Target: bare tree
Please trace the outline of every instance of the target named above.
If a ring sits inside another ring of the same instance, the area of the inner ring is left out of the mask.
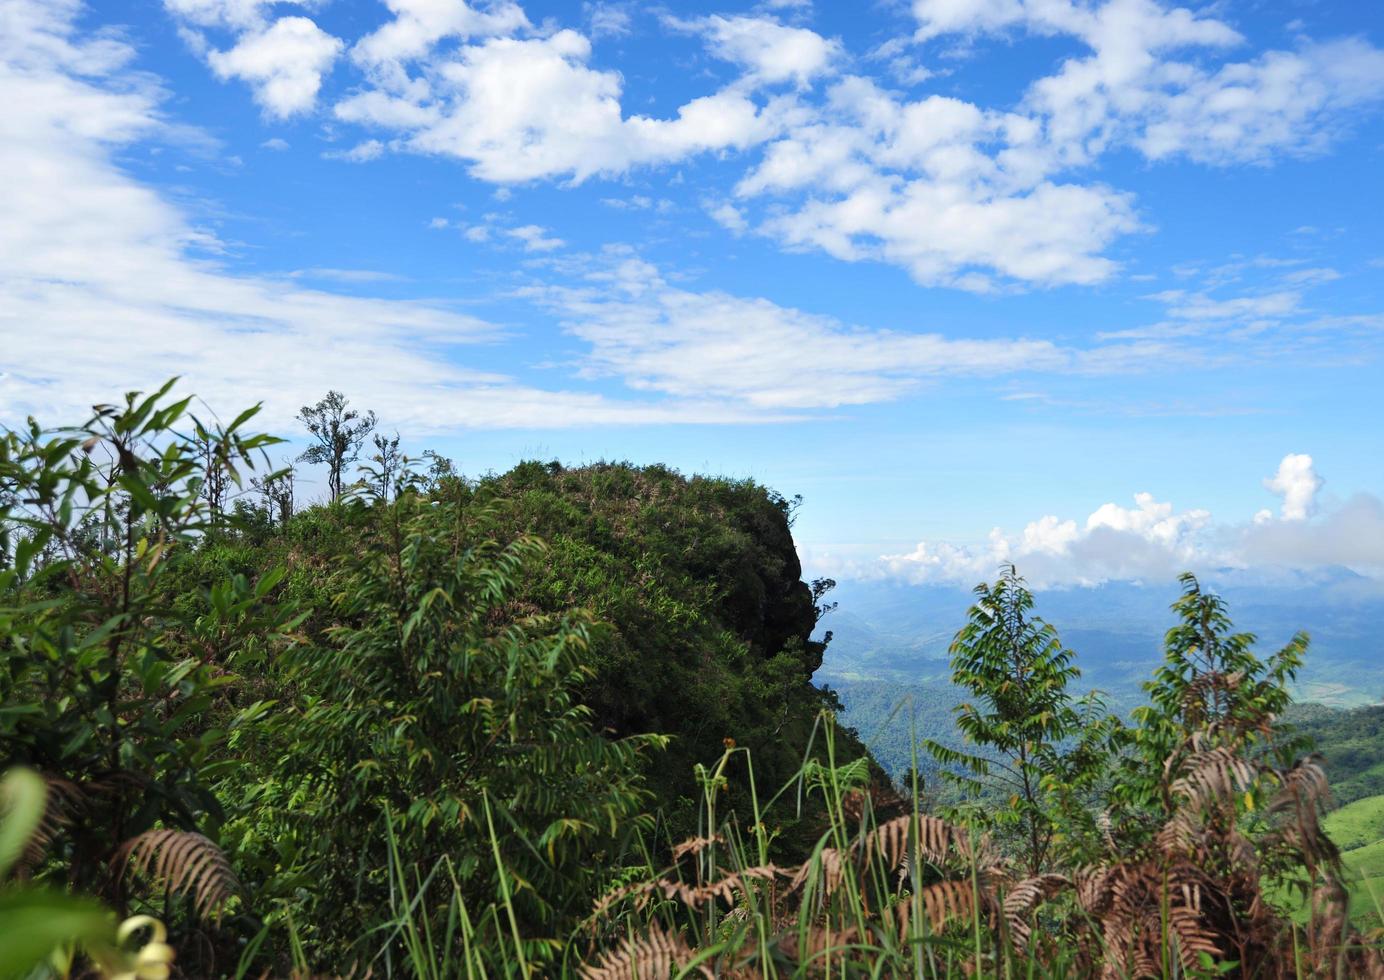
[[[348,408],[349,402],[340,392],[331,389],[326,397],[313,406],[304,406],[296,418],[303,423],[315,440],[300,456],[299,460],[327,466],[329,491],[332,500],[338,499],[343,491],[342,476],[345,467],[356,460],[365,441],[376,425],[376,417],[373,411],[362,413]]]

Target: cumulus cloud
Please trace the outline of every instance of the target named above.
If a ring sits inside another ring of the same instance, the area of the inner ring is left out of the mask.
[[[222,80],[239,79],[250,85],[256,101],[268,116],[281,119],[308,112],[314,107],[323,77],[344,48],[343,42],[322,30],[308,17],[294,15],[268,20],[266,10],[276,5],[270,0],[165,0],[165,7],[181,21],[186,39],[206,60],[215,75]],[[236,34],[236,42],[228,51],[214,48],[201,29],[226,29]]]
[[[627,4],[606,2],[599,0],[596,2],[584,2],[582,7],[588,27],[588,32],[593,38],[626,36],[631,32],[632,18]]]
[[[629,4],[592,1],[581,6],[587,34],[552,19],[534,23],[516,0],[384,0],[392,18],[350,46],[355,82],[331,102],[336,121],[373,131],[363,146],[455,158],[476,178],[501,185],[540,180],[584,181],[710,154],[741,160],[733,205],[716,189],[716,218],[735,233],[756,232],[791,250],[817,250],[844,261],[881,261],[904,268],[918,283],[984,291],[1006,287],[1098,284],[1119,272],[1110,247],[1144,228],[1133,195],[1102,182],[1093,169],[1114,150],[1133,150],[1152,162],[1182,158],[1209,165],[1256,164],[1323,151],[1364,110],[1384,100],[1384,52],[1361,37],[1301,42],[1293,50],[1247,51],[1247,40],[1213,12],[1196,12],[1158,0],[913,0],[916,32],[878,43],[867,58],[912,88],[933,76],[912,52],[996,33],[1061,39],[1077,46],[1050,74],[1034,78],[1016,101],[987,105],[935,94],[906,99],[861,73],[841,43],[766,13],[660,18],[664,28],[701,36],[709,54],[739,68],[739,77],[657,116],[632,112],[624,78],[596,61],[590,38],[623,35],[630,30]],[[341,47],[302,15],[269,21],[277,6],[265,0],[166,0],[220,76],[248,80],[267,113],[281,117],[308,111]],[[212,50],[202,31],[239,32],[230,51]]]
[[[538,225],[530,224],[509,229],[505,232],[509,237],[521,243],[525,251],[534,252],[548,252],[560,248],[566,243],[562,240],[549,235],[546,229]]]
[[[1156,501],[1149,493],[1138,493],[1132,509],[1108,502],[1089,515],[1080,528],[1076,520],[1047,515],[1029,523],[1019,534],[1009,534],[995,527],[983,544],[969,546],[923,541],[910,553],[882,556],[874,572],[914,582],[939,581],[967,583],[989,578],[1000,563],[1015,562],[1035,584],[1092,584],[1111,579],[1138,579],[1168,577],[1200,558],[1198,535],[1208,524],[1211,516],[1204,510],[1176,511],[1172,503]]]
[[[1264,480],[1265,488],[1282,497],[1281,516],[1284,521],[1303,521],[1313,512],[1317,493],[1324,481],[1314,472],[1312,456],[1304,454],[1289,454],[1283,458],[1275,474]]]
[[[1377,496],[1361,493],[1350,497],[1341,504],[1316,519],[1261,520],[1245,531],[1238,551],[1245,563],[1254,566],[1264,564],[1291,567],[1342,565],[1379,578],[1384,578],[1384,502]]]
[[[116,398],[121,390],[154,388],[173,375],[219,410],[233,412],[259,396],[266,401],[265,424],[290,429],[296,408],[349,379],[350,394],[398,425],[421,435],[468,426],[493,427],[727,420],[744,414],[694,400],[682,405],[612,400],[588,393],[544,390],[456,363],[465,346],[499,339],[496,327],[438,304],[351,296],[303,287],[295,277],[236,276],[212,260],[221,244],[192,225],[180,209],[121,170],[112,156],[137,140],[161,137],[170,127],[161,115],[159,90],[127,67],[133,50],[106,37],[86,38],[73,25],[80,8],[73,2],[13,0],[6,8],[8,30],[0,33],[0,92],[10,109],[0,117],[0,224],[0,422],[17,425],[28,413],[48,422],[68,422],[83,415],[93,400]]]
[[[1268,163],[1279,153],[1303,155],[1321,152],[1349,124],[1353,110],[1384,98],[1384,52],[1356,37],[1306,46],[1296,52],[1272,51],[1251,62],[1231,64],[1169,91],[1150,111],[1135,142],[1141,152],[1154,161],[1179,154],[1207,164]]]
[[[1250,522],[1217,524],[1205,508],[1180,509],[1147,493],[1135,493],[1133,508],[1106,502],[1081,522],[1046,514],[1014,534],[995,527],[984,541],[974,544],[922,541],[910,552],[881,556],[876,563],[853,569],[858,577],[893,577],[912,582],[970,583],[991,577],[1000,563],[1013,562],[1038,586],[1093,584],[1113,580],[1165,580],[1185,570],[1204,571],[1231,568],[1308,569],[1340,565],[1370,576],[1384,576],[1384,501],[1361,493],[1314,519],[1314,501],[1321,484],[1309,456],[1291,453],[1282,459],[1274,476],[1264,479],[1265,488],[1284,497],[1281,518],[1261,510]]]
[[[773,19],[747,16],[727,17],[716,15],[688,25],[708,37],[711,52],[727,61],[742,65],[750,71],[750,81],[773,83],[791,81],[804,87],[815,77],[827,71],[841,54],[840,44],[805,28],[786,26]]]
[[[340,120],[395,131],[401,148],[457,158],[468,163],[475,177],[503,184],[563,175],[579,182],[593,175],[622,173],[637,164],[672,161],[707,150],[743,149],[774,133],[773,114],[741,92],[728,89],[684,103],[672,119],[624,115],[621,105],[622,82],[619,73],[590,68],[591,42],[578,32],[566,28],[543,38],[494,37],[427,60],[416,77],[380,79],[379,84],[338,102],[334,111]]]
[[[1207,69],[1200,59],[1242,46],[1245,40],[1224,22],[1152,0],[1110,0],[1092,4],[1059,0],[916,0],[917,42],[1009,31],[1076,39],[1088,53],[1067,58],[1054,74],[1036,79],[1014,107],[988,108],[940,95],[904,102],[864,77],[846,77],[830,89],[823,104],[767,147],[762,162],[737,185],[740,196],[777,199],[758,229],[791,248],[816,248],[843,260],[873,259],[902,266],[921,284],[987,290],[1004,280],[1041,285],[1099,282],[1118,268],[1104,253],[1117,238],[1139,230],[1132,197],[1083,177],[1063,180],[1116,148],[1132,147],[1154,162],[1180,156],[1205,164],[1265,163],[1283,154],[1303,155],[1324,149],[1362,107],[1384,100],[1384,52],[1357,38],[1301,46]],[[899,44],[887,43],[880,49],[891,64],[901,57]]]
[[[352,49],[352,59],[367,67],[397,78],[401,75],[407,62],[427,53],[438,42],[448,37],[467,38],[507,35],[529,26],[529,19],[519,4],[506,0],[481,9],[464,0],[383,0],[395,18],[355,43]]]
[[[256,101],[273,117],[284,118],[310,110],[315,103],[323,75],[342,49],[342,42],[323,31],[312,21],[303,17],[283,17],[261,32],[247,34],[229,51],[211,51],[207,58],[215,74],[221,79],[240,78],[254,87]]]
[[[1358,106],[1384,99],[1384,52],[1357,37],[1323,43],[1305,42],[1297,51],[1269,51],[1252,60],[1225,63],[1213,71],[1191,60],[1176,60],[1179,50],[1222,51],[1244,46],[1244,38],[1225,22],[1156,0],[1110,0],[1089,4],[1065,0],[914,0],[918,40],[1018,30],[1039,35],[1072,37],[1088,47],[1090,54],[1067,59],[1057,73],[1032,83],[1022,107],[1042,120],[1045,139],[1033,147],[1016,147],[1014,153],[1041,167],[1045,161],[1085,162],[1114,144],[1128,143],[1153,160],[1180,155],[1208,164],[1265,162],[1277,153],[1307,153],[1322,150]]]
[[[1099,282],[1116,268],[1101,252],[1117,237],[1140,228],[1130,196],[1100,185],[1065,184],[1013,173],[995,151],[1007,141],[1033,138],[1034,124],[1016,116],[985,111],[970,103],[938,95],[903,102],[865,78],[847,77],[828,92],[829,121],[814,119],[768,145],[761,162],[737,184],[737,193],[743,201],[766,195],[799,200],[796,206],[761,223],[760,230],[792,247],[812,246],[843,260],[878,259],[903,266],[923,285],[945,284],[980,290],[993,288],[994,276],[1042,284]]]

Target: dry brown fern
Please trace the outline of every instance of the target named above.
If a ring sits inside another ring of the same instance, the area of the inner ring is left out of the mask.
[[[1031,934],[1031,916],[1036,907],[1044,901],[1073,887],[1072,880],[1061,874],[1043,874],[1024,879],[1012,887],[1005,896],[1002,907],[1011,942],[1015,949],[1022,953],[1027,950]]]
[[[696,854],[712,846],[719,844],[724,844],[724,837],[719,834],[707,837],[696,837],[690,838],[673,847],[672,856],[673,861],[677,862],[689,854]]]
[[[45,795],[43,812],[37,825],[26,843],[14,871],[21,879],[31,874],[41,863],[54,842],[64,829],[73,825],[86,805],[88,795],[79,784],[53,776],[43,775]]]
[[[689,965],[695,955],[682,936],[665,932],[655,921],[643,935],[627,937],[613,949],[602,953],[595,962],[581,967],[579,973],[583,980],[667,980]],[[704,965],[696,968],[698,975],[710,978],[712,974]]]
[[[1260,773],[1256,766],[1226,746],[1219,746],[1206,750],[1198,751],[1184,761],[1181,767],[1182,774],[1171,782],[1172,795],[1185,799],[1187,807],[1203,809],[1226,800],[1236,793],[1251,789]]]
[[[989,896],[970,881],[949,879],[926,885],[916,894],[916,905],[920,905],[930,932],[936,933],[945,929],[950,922],[969,919],[977,913],[977,898],[982,906],[989,904]],[[896,934],[906,942],[912,935],[915,898],[910,897],[899,900],[889,912]]]
[[[206,919],[218,913],[228,900],[240,891],[240,884],[224,852],[210,839],[198,833],[167,829],[155,829],[140,834],[121,845],[112,861],[117,875],[144,874],[163,882],[168,890],[190,897],[199,916]]]

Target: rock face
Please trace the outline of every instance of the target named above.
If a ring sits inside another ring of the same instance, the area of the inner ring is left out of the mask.
[[[476,496],[491,500],[506,531],[534,533],[549,542],[548,566],[535,576],[524,598],[540,610],[557,612],[577,605],[589,609],[599,621],[593,645],[596,672],[585,697],[600,723],[616,734],[659,732],[676,736],[653,784],[666,799],[696,795],[690,776],[694,762],[714,763],[726,737],[751,748],[760,787],[788,778],[801,762],[818,712],[829,703],[809,679],[822,660],[824,645],[810,640],[817,616],[811,587],[803,581],[790,527],[791,503],[754,482],[684,476],[664,467],[606,463],[568,470],[557,464],[525,463],[506,474],[482,481]],[[852,738],[842,749],[847,757],[861,751]]]

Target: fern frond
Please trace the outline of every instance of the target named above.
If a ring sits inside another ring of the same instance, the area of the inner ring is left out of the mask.
[[[579,972],[583,980],[664,980],[677,975],[695,956],[681,935],[665,932],[654,922],[645,934],[626,938],[614,949],[604,952],[594,963],[582,966]],[[697,966],[698,975],[709,978],[713,975],[705,966]]]
[[[1073,887],[1072,881],[1063,874],[1043,874],[1024,879],[1012,888],[1004,898],[1003,911],[1013,945],[1021,953],[1027,949],[1031,934],[1031,914],[1038,904],[1065,890]]]
[[[153,829],[145,832],[127,841],[118,849],[114,861],[118,874],[127,875],[134,872],[150,876],[162,882],[170,891],[190,896],[199,916],[206,919],[219,912],[228,900],[240,891],[240,884],[225,854],[217,844],[199,833],[167,829]]]

